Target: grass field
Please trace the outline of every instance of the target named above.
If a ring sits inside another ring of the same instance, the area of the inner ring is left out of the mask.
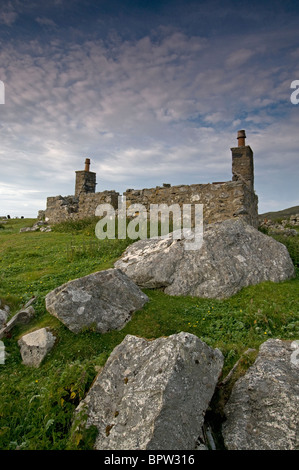
[[[148,338],[154,338],[184,331],[195,334],[209,345],[220,349],[225,357],[223,378],[246,349],[256,347],[269,338],[294,340],[299,338],[299,268],[295,279],[277,284],[269,282],[246,288],[229,299],[220,301],[187,297],[171,297],[158,290],[143,290],[151,299],[142,310],[136,313],[123,330],[101,334],[88,330],[78,334],[72,333],[45,310],[45,294],[65,282],[113,266],[114,261],[120,256],[130,241],[126,240],[97,240],[94,234],[95,220],[87,220],[75,224],[67,223],[56,226],[54,231],[46,233],[38,232],[19,233],[20,228],[32,224],[35,220],[15,219],[0,227],[0,298],[11,307],[11,316],[34,295],[36,299],[33,305],[36,312],[34,320],[30,324],[15,328],[10,336],[3,339],[7,356],[5,364],[0,366],[0,449],[52,450],[61,449],[87,449],[92,447],[92,436],[87,432],[74,441],[70,432],[74,410],[88,390],[98,371],[104,364],[112,350],[128,333]],[[23,366],[17,341],[23,334],[45,326],[49,326],[57,339],[55,346],[38,369]],[[292,241],[287,243],[296,264],[298,261],[298,237],[293,237]]]

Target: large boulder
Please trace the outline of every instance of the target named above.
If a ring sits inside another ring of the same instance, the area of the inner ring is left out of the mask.
[[[128,278],[124,273],[117,269],[109,269],[104,271],[100,271],[66,283],[55,289],[46,295],[46,308],[48,312],[56,317],[69,328],[72,332],[77,333],[86,328],[93,328],[97,331],[103,333],[112,330],[118,330],[124,327],[135,311],[141,309],[148,300],[148,298],[133,281]]]
[[[201,433],[205,413],[211,399],[223,365],[223,357],[221,352],[208,346],[197,337],[188,333],[181,332],[168,337],[163,337],[150,341],[128,334],[121,344],[116,347],[85,398],[76,410],[87,416],[86,427],[94,425],[99,429],[95,445],[96,450],[146,450],[182,450],[195,449],[197,439]]]
[[[224,411],[227,419],[223,425],[223,435],[225,444],[228,450],[299,450],[299,350],[294,350],[294,343],[274,339],[270,339],[261,345],[257,359],[245,375],[236,382]]]
[[[220,223],[210,224],[205,227],[202,246],[195,250],[187,250],[185,237],[176,240],[171,233],[163,239],[151,239],[138,241],[129,246],[119,260],[115,263],[115,267],[120,269],[141,287],[152,288],[164,288],[164,292],[170,295],[186,295],[211,298],[228,298],[244,287],[266,281],[277,282],[292,278],[295,274],[293,263],[285,246],[239,219],[231,219]]]
[[[51,350],[55,343],[56,337],[46,328],[41,328],[41,329],[34,331],[23,336],[21,338],[18,342],[20,349],[21,356],[24,364],[29,366],[38,367],[41,363],[50,350]]]

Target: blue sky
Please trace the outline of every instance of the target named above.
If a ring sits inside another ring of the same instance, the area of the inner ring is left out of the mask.
[[[36,217],[38,209],[45,209],[47,196],[74,194],[75,171],[83,169],[86,156],[91,159],[91,170],[97,173],[97,191],[114,189],[122,193],[128,188],[154,187],[163,183],[180,184],[204,183],[231,180],[231,147],[236,146],[237,129],[245,129],[255,160],[255,188],[259,198],[259,213],[299,205],[298,188],[299,106],[291,103],[291,82],[299,79],[298,1],[261,1],[117,0],[50,0],[46,2],[27,0],[2,0],[0,4],[0,79],[5,85],[5,104],[0,104],[0,215]]]

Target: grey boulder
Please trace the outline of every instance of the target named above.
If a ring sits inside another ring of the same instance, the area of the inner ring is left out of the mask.
[[[51,350],[55,343],[56,337],[46,328],[41,328],[41,329],[34,331],[23,336],[21,338],[18,342],[20,349],[21,356],[24,364],[29,366],[38,367],[41,363],[50,350]]]
[[[119,260],[115,263],[115,267],[120,269],[124,272],[138,285],[145,288],[164,288],[165,293],[171,295],[188,295],[197,297],[218,298],[228,298],[244,287],[257,284],[266,281],[278,282],[292,278],[295,274],[293,263],[285,246],[239,219],[230,219],[223,222],[207,225],[204,230],[202,247],[195,250],[186,250],[186,241],[183,236],[179,239],[175,239],[172,233],[161,239],[151,239],[138,241],[129,246]]]
[[[128,278],[124,273],[117,269],[109,269],[104,271],[100,271],[64,284],[47,294],[46,299],[46,308],[48,312],[56,317],[69,328],[72,332],[77,333],[86,328],[93,328],[97,331],[103,333],[113,330],[118,330],[124,327],[135,311],[141,309],[148,300],[148,298],[133,281]]]
[[[86,427],[94,425],[99,429],[95,445],[96,450],[146,450],[182,450],[195,449],[197,439],[201,433],[205,413],[214,392],[217,381],[223,367],[223,354],[217,349],[212,349],[194,335],[182,332],[181,333],[148,341],[139,337],[127,335],[121,344],[114,349],[103,369],[99,374],[84,400],[83,399],[75,412],[87,416]]]
[[[244,376],[239,379],[234,386],[228,402],[224,408],[226,419],[222,430],[225,444],[228,450],[299,450],[299,355],[298,342],[294,341],[293,343],[276,339],[270,339],[261,345],[257,359]]]

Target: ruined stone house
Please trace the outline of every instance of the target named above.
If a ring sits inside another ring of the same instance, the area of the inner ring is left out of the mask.
[[[203,204],[204,223],[211,223],[237,217],[242,218],[250,225],[258,228],[258,198],[254,190],[254,170],[253,153],[251,147],[245,144],[245,130],[239,130],[237,136],[238,146],[231,148],[232,156],[232,181],[201,184],[182,185],[172,186],[166,183],[161,187],[141,189],[127,189],[123,194],[126,198],[127,206],[137,203],[142,204],[149,210],[151,204],[177,204],[181,205],[199,203]],[[80,219],[94,216],[96,208],[99,204],[109,203],[117,210],[119,193],[114,190],[110,191],[96,192],[96,173],[90,171],[90,160],[86,158],[84,171],[76,171],[75,195],[69,196],[62,196],[48,197],[45,215],[47,221],[52,224],[71,219]]]

